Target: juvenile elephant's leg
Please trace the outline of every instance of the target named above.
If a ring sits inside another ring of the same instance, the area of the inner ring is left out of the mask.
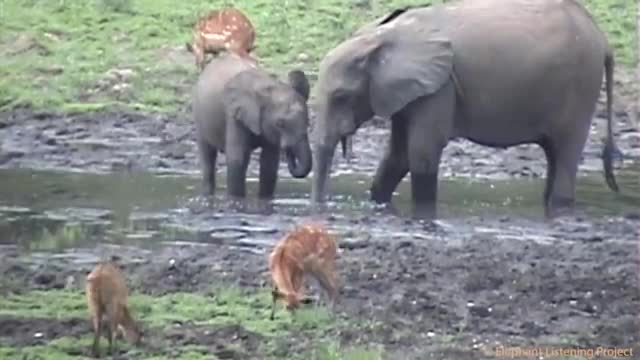
[[[203,186],[204,192],[208,195],[214,195],[216,186],[216,172],[217,150],[216,148],[211,146],[203,139],[198,139],[197,144],[200,155],[201,166],[202,172],[203,182]]]
[[[266,145],[261,148],[260,163],[259,186],[259,199],[272,199],[274,195],[276,186],[280,156],[279,146]]]
[[[355,155],[353,151],[353,136],[349,136],[346,141],[346,148],[345,155],[347,163],[350,164],[355,157]]]
[[[400,182],[409,171],[409,166],[407,154],[407,131],[406,120],[399,115],[393,115],[391,122],[391,133],[385,153],[374,176],[370,191],[371,200],[377,203],[389,203],[395,190]]]
[[[436,217],[436,212],[439,164],[443,150],[447,143],[451,133],[453,125],[455,98],[454,89],[450,83],[427,99],[417,101],[409,105],[406,109],[408,124],[407,128],[408,138],[408,158],[411,181],[412,201],[414,218],[431,219]]]
[[[251,150],[247,137],[241,134],[238,136],[230,136],[226,141],[226,148],[225,152],[227,164],[227,192],[230,197],[235,198],[246,198],[246,174],[250,158]]]

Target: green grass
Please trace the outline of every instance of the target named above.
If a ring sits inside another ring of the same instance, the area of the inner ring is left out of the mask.
[[[257,293],[248,293],[236,288],[215,288],[206,294],[184,293],[175,293],[157,297],[133,293],[130,297],[130,305],[135,318],[142,323],[146,333],[151,328],[156,333],[178,322],[198,326],[217,326],[237,323],[249,331],[260,334],[265,340],[261,345],[266,357],[276,360],[285,358],[270,354],[275,348],[275,341],[301,335],[306,339],[310,339],[308,352],[301,355],[306,359],[331,360],[342,360],[379,359],[382,349],[365,347],[341,348],[331,334],[338,326],[350,326],[344,320],[336,319],[323,307],[310,307],[301,309],[293,315],[288,312],[279,304],[274,322],[269,319],[271,304],[270,291],[264,290]],[[83,292],[78,290],[29,291],[19,295],[0,297],[0,314],[26,318],[48,318],[54,320],[69,318],[85,318],[89,321]],[[0,358],[32,358],[38,353],[38,359],[78,359],[91,346],[93,333],[88,332],[79,338],[67,336],[51,340],[45,345],[29,346],[18,349],[0,345]],[[165,350],[178,350],[182,359],[211,359],[210,349],[202,346],[190,345],[177,349],[171,344],[161,344]],[[146,359],[164,359],[152,354],[141,354],[139,350],[121,341],[118,346]],[[102,351],[106,351],[106,341],[102,341]]]
[[[83,293],[61,290],[52,290],[46,291],[34,290],[23,294],[4,296],[0,297],[0,315],[8,315],[27,318],[52,318],[57,319],[79,317],[87,317],[86,301]]]
[[[131,308],[137,318],[141,319],[147,326],[158,327],[189,321],[198,324],[214,325],[240,323],[247,329],[267,336],[291,330],[316,330],[334,326],[332,317],[324,307],[302,308],[293,315],[288,312],[278,302],[275,322],[269,319],[271,308],[271,293],[266,290],[253,295],[234,288],[221,288],[212,291],[209,295],[192,293],[173,293],[158,297],[132,293],[129,300]],[[0,315],[8,315],[29,318],[51,318],[58,319],[74,317],[79,318],[88,317],[85,298],[83,291],[57,290],[35,290],[26,293],[0,297]]]
[[[320,346],[316,349],[312,350],[309,355],[310,360],[380,360],[384,359],[384,350],[380,347],[374,346],[342,348],[334,342],[330,342]]]
[[[29,346],[31,347],[20,348],[20,349],[8,347],[0,347],[0,358],[5,359],[28,359],[51,360],[77,360],[85,357],[70,355],[63,349],[58,348],[54,346]]]
[[[637,36],[636,27],[637,1],[619,0],[582,0],[592,13],[600,26],[607,34],[610,42],[613,46],[615,50],[616,62],[620,65],[631,67],[637,65]]]
[[[0,0],[0,110],[24,106],[81,112],[122,106],[145,111],[183,111],[189,102],[189,88],[197,75],[192,58],[183,46],[190,38],[191,27],[198,13],[227,4],[222,1],[197,0],[181,2],[166,0]],[[325,53],[344,39],[358,26],[397,6],[430,2],[423,0],[239,0],[232,3],[249,15],[257,30],[256,53],[266,67],[279,74],[293,67],[300,67],[312,74],[316,72],[318,63]],[[586,0],[587,4],[609,35],[615,47],[619,64],[635,64],[635,25],[636,3],[628,0]]]

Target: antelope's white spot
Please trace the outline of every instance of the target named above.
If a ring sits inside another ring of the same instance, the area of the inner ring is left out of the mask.
[[[215,34],[201,33],[201,36],[207,39],[216,40],[225,40],[226,38],[226,36],[218,34]]]

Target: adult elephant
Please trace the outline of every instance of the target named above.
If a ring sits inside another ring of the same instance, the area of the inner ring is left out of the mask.
[[[307,134],[309,121],[307,102],[309,95],[309,82],[304,72],[297,70],[290,71],[286,83],[258,66],[255,62],[232,53],[226,52],[207,64],[194,87],[193,98],[193,114],[197,131],[197,141],[202,169],[204,190],[209,195],[214,195],[216,184],[216,162],[218,153],[225,153],[227,172],[227,194],[233,198],[244,198],[246,194],[246,172],[252,151],[261,147],[258,197],[262,199],[271,199],[275,192],[281,147],[285,150],[290,174],[297,178],[304,178],[310,173],[312,166],[312,156]]]
[[[465,0],[427,7],[399,9],[365,26],[328,53],[321,62],[317,87],[318,120],[314,158],[313,201],[323,203],[335,148],[339,140],[356,132],[360,125],[375,115],[391,119],[390,140],[370,188],[370,199],[378,203],[390,202],[394,190],[406,174],[410,171],[413,212],[419,218],[435,218],[439,161],[443,150],[451,138],[463,137],[481,145],[504,148],[526,143],[537,143],[544,149],[548,165],[544,199],[546,216],[553,216],[573,206],[578,163],[588,134],[605,70],[606,78],[608,132],[604,152],[604,167],[607,183],[612,190],[618,191],[611,164],[613,144],[611,125],[613,54],[606,38],[585,8],[575,0]]]

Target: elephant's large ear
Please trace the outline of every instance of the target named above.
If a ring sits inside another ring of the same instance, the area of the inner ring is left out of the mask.
[[[368,64],[371,105],[375,113],[382,117],[389,117],[417,98],[434,93],[448,81],[452,71],[453,53],[450,41],[445,38],[426,38],[421,34],[403,34],[404,38],[398,38],[386,41],[374,52],[369,60]]]
[[[223,99],[227,121],[234,121],[241,124],[250,130],[254,134],[259,136],[262,132],[259,98],[254,86],[251,85],[250,73],[245,72],[235,76],[224,86]]]
[[[305,73],[301,70],[293,70],[288,73],[288,81],[291,87],[296,90],[296,92],[302,96],[305,101],[309,99],[310,87],[308,79]]]

